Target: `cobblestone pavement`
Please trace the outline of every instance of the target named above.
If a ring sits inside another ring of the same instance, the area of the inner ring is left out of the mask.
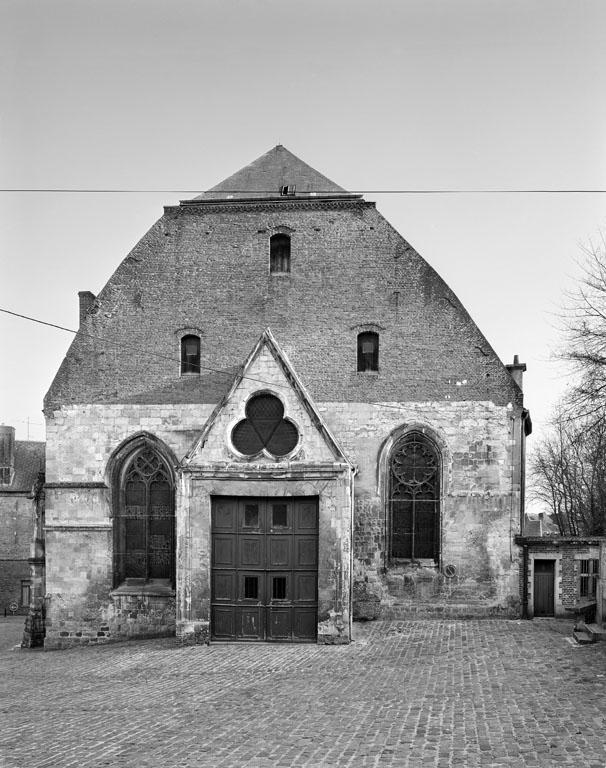
[[[551,620],[417,621],[376,622],[354,625],[356,642],[348,646],[218,644],[183,648],[170,638],[54,652],[3,649],[0,654],[0,764],[4,768],[134,767],[141,768],[352,766],[442,767],[453,766],[606,766],[606,642],[581,647],[570,642],[571,623]]]
[[[16,616],[0,617],[0,652],[8,650],[21,643],[23,635],[25,616],[15,615]]]

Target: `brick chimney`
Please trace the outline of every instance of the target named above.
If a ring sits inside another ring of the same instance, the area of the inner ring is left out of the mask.
[[[527,369],[526,363],[520,363],[518,355],[516,354],[513,359],[513,363],[506,365],[507,370],[509,371],[514,381],[519,386],[520,390],[523,390],[523,374]]]
[[[96,298],[96,297],[92,292],[88,291],[78,291],[79,301],[79,323],[81,327],[83,323],[86,315],[92,306]]]
[[[0,425],[0,485],[10,485],[14,476],[14,458],[15,436],[15,428],[11,426]]]

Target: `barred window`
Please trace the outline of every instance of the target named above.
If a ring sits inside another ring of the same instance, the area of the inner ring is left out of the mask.
[[[599,575],[599,559],[586,559],[580,561],[579,586],[579,596],[584,598],[595,599],[596,595],[597,580]]]
[[[407,560],[430,559],[438,563],[439,555],[439,509],[440,487],[440,465],[438,453],[431,442],[421,432],[410,432],[396,444],[390,458],[389,468],[390,556],[392,560]]]
[[[174,491],[170,473],[162,458],[151,447],[145,447],[130,458],[123,474],[121,490],[121,501],[116,518],[116,570],[116,584],[130,578],[147,580],[154,579],[174,579]]]

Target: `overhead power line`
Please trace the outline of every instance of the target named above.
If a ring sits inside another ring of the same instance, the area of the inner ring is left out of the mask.
[[[130,345],[123,342],[116,342],[97,335],[86,333],[80,330],[76,330],[11,311],[0,307],[0,312],[46,326],[51,327],[98,341],[120,348],[127,349],[135,349],[140,353],[140,348],[135,345]],[[155,352],[150,350],[146,350],[144,357],[148,358],[151,357],[167,360],[180,365],[181,361],[174,357]],[[200,370],[217,373],[233,379],[235,375],[233,370],[220,369],[207,366],[200,365]],[[269,385],[269,382],[250,376],[242,377],[262,384]],[[280,386],[273,383],[272,386]]]
[[[429,195],[486,194],[601,194],[606,193],[606,189],[594,188],[557,188],[553,189],[543,188],[516,188],[512,189],[500,188],[437,188],[435,189],[361,189],[338,192],[331,190],[314,190],[316,195],[370,194]],[[181,189],[148,189],[64,188],[1,188],[0,192],[7,193],[46,193],[69,194],[184,194],[200,195],[208,193],[226,195],[234,194],[265,195],[279,196],[276,190],[223,190],[219,192]],[[284,196],[285,201],[314,199],[307,191],[297,195]],[[224,198],[213,198],[217,200]]]

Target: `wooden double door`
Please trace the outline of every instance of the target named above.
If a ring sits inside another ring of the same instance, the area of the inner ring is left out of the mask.
[[[211,636],[218,640],[297,642],[316,642],[317,632],[318,532],[318,497],[282,497],[272,498],[240,497],[212,497],[212,575],[211,598]]]

